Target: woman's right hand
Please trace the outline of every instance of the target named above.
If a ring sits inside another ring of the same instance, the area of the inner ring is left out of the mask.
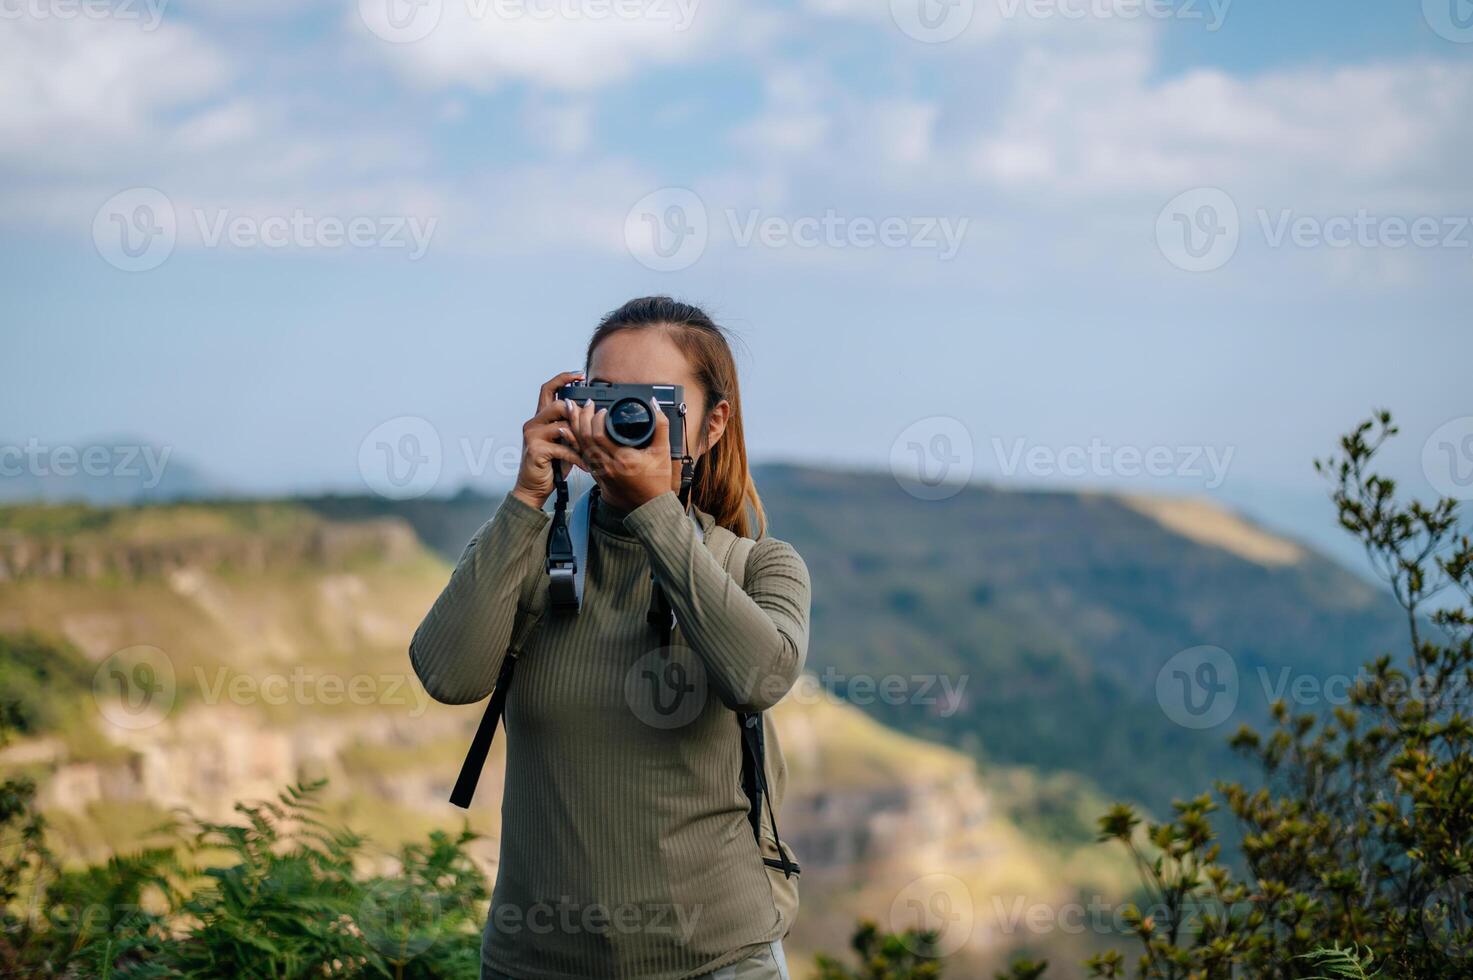
[[[542,385],[539,394],[537,412],[523,426],[523,447],[519,471],[512,494],[534,508],[540,509],[555,489],[551,463],[556,459],[564,464],[566,474],[571,466],[582,464],[574,438],[560,404],[554,396],[558,388],[584,378],[582,371],[560,373]]]

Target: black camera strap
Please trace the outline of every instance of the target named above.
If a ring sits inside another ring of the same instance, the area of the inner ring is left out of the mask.
[[[546,546],[546,565],[549,577],[548,606],[555,613],[577,613],[582,599],[582,575],[587,559],[587,545],[592,510],[598,495],[597,485],[575,505],[570,526],[568,512],[569,490],[561,461],[551,462],[555,489],[555,503]],[[500,670],[485,711],[479,723],[449,799],[457,807],[468,810],[502,717],[522,646],[540,619],[541,613],[524,621],[521,635],[513,637],[511,645],[505,652]]]
[[[580,598],[579,566],[575,549],[573,533],[569,529],[567,516],[569,497],[568,485],[561,461],[553,460],[551,464],[555,490],[554,508],[546,546],[546,566],[549,577],[549,605],[554,613],[577,612]]]

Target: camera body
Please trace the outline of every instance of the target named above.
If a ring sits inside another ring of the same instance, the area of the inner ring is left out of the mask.
[[[652,441],[656,426],[650,406],[652,399],[669,419],[670,456],[674,460],[685,455],[685,426],[681,424],[686,412],[682,385],[650,385],[595,382],[587,384],[566,385],[556,390],[555,398],[569,399],[580,405],[591,398],[597,410],[607,410],[606,430],[611,440],[619,444],[642,449]]]

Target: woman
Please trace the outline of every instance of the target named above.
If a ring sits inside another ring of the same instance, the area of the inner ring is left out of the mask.
[[[549,588],[544,566],[549,517],[541,509],[554,489],[553,462],[588,470],[597,484],[581,608],[575,616],[544,615],[523,648],[506,706],[507,752],[499,868],[483,946],[483,977],[499,980],[588,980],[592,978],[788,978],[781,945],[791,912],[774,894],[741,786],[742,738],[733,711],[760,712],[774,705],[799,677],[807,647],[809,584],[805,563],[788,544],[765,536],[762,506],[748,471],[736,368],[725,333],[698,307],[657,297],[631,301],[604,318],[589,342],[585,366],[589,383],[679,384],[684,388],[687,453],[695,459],[689,515],[680,501],[681,461],[669,458],[669,424],[660,410],[654,442],[641,450],[615,444],[605,434],[605,412],[555,399],[557,389],[586,375],[567,371],[541,386],[536,414],[523,426],[524,448],[515,488],[469,545],[410,647],[413,666],[432,697],[451,704],[480,700],[491,690],[513,631]],[[721,529],[756,540],[736,580],[706,545]],[[650,617],[653,572],[678,624],[679,640],[667,649]],[[671,722],[660,691],[645,699],[646,682],[670,684],[663,696],[692,698]]]

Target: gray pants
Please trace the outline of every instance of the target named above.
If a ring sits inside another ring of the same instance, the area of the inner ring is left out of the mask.
[[[781,941],[774,941],[750,957],[695,978],[692,980],[790,980],[783,947]],[[514,980],[511,977],[483,968],[481,980]]]

